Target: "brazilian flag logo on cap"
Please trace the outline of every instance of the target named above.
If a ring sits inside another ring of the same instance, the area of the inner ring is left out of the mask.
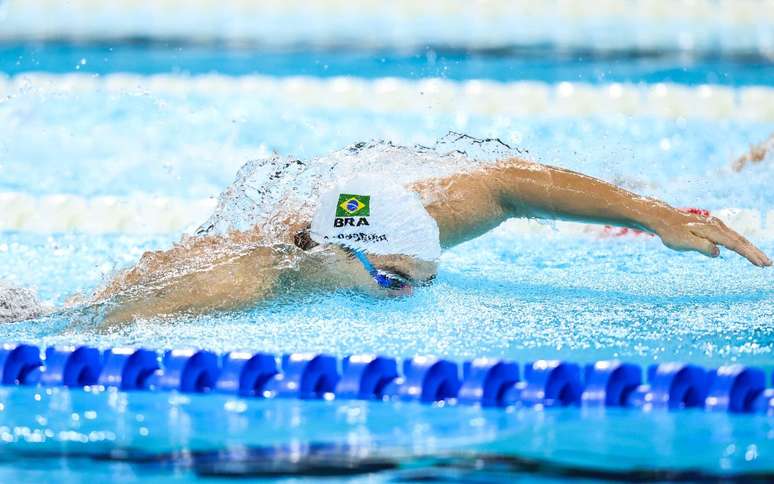
[[[370,209],[369,205],[370,199],[370,195],[340,194],[336,210],[336,217],[366,217],[370,215]]]

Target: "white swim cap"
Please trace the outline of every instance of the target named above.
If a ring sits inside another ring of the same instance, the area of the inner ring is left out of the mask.
[[[340,183],[332,190],[322,194],[319,204],[312,220],[310,235],[313,240],[320,244],[335,243],[370,254],[387,255],[407,255],[434,262],[441,254],[438,225],[425,209],[418,196],[399,185],[383,179],[359,176]]]

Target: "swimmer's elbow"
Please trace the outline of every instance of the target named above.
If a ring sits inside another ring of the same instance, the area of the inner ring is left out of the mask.
[[[550,217],[551,211],[545,209],[551,206],[551,193],[549,189],[552,182],[550,171],[550,167],[536,163],[518,159],[513,159],[500,167],[493,173],[492,188],[493,195],[499,210],[504,218],[543,218]]]

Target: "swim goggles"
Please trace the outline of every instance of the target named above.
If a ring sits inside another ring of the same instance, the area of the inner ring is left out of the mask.
[[[365,254],[361,251],[354,251],[355,256],[361,263],[365,269],[378,285],[383,288],[393,290],[400,290],[411,289],[411,285],[410,281],[396,274],[395,274],[375,268]]]

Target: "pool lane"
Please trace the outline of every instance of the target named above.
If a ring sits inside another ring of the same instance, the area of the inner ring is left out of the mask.
[[[753,52],[727,55],[658,50],[605,52],[579,48],[508,46],[497,48],[463,49],[443,45],[401,49],[365,49],[354,47],[324,48],[312,46],[278,47],[238,47],[220,42],[202,43],[174,40],[130,39],[116,42],[10,41],[0,42],[0,73],[15,75],[31,72],[107,74],[121,72],[146,75],[175,73],[237,75],[258,74],[274,76],[309,76],[325,78],[341,76],[356,76],[368,79],[387,77],[414,79],[437,77],[453,80],[486,79],[496,81],[522,81],[606,83],[611,82],[675,83],[684,85],[715,84],[733,86],[774,85],[774,61],[762,54]]]

